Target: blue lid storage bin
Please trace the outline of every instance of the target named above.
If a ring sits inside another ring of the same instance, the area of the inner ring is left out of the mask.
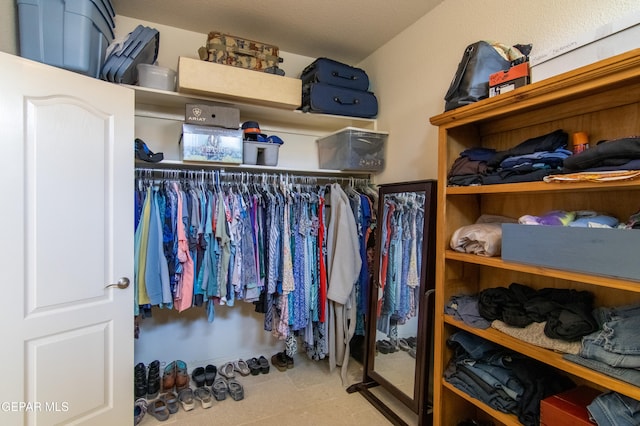
[[[104,60],[107,47],[114,40],[114,13],[109,0],[17,0],[18,9],[20,56],[94,77],[99,77]]]

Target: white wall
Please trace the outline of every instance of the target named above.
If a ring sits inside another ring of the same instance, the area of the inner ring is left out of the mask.
[[[160,33],[160,47],[157,61],[158,65],[176,70],[179,56],[195,58],[198,58],[198,48],[205,45],[207,40],[207,34],[183,30],[168,26],[117,15],[116,18],[116,39],[124,38],[138,25],[148,26],[157,29]],[[313,58],[280,51],[280,55],[284,60],[280,66],[285,72],[288,77],[298,77],[301,70],[313,60]]]
[[[444,112],[444,96],[466,46],[478,40],[495,40],[506,44],[533,43],[534,53],[546,51],[561,46],[590,31],[640,11],[640,3],[636,0],[535,0],[513,0],[507,3],[497,0],[445,0],[432,11],[378,50],[359,65],[366,69],[375,85],[374,90],[380,101],[380,113],[378,117],[378,128],[390,131],[387,153],[387,168],[376,180],[381,183],[429,178],[437,178],[437,129],[429,124],[429,117]]]

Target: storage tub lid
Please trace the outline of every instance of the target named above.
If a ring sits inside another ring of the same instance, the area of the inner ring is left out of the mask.
[[[353,127],[349,126],[334,132],[326,135],[318,139],[322,139],[330,137],[338,134],[350,132],[362,132],[367,133],[384,136],[388,136],[390,132],[384,131],[380,131],[361,128]]]

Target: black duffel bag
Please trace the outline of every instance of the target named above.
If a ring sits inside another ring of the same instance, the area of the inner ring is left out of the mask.
[[[470,45],[466,48],[450,86],[445,96],[445,112],[489,97],[489,76],[494,73],[507,70],[512,66],[528,60],[532,45],[519,45],[508,47],[499,44],[493,45],[484,41],[479,41]],[[503,49],[504,55],[499,53],[497,49]]]

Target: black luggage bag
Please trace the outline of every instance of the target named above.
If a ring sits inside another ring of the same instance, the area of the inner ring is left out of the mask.
[[[365,118],[374,118],[378,112],[378,104],[377,99],[372,92],[358,90],[321,83],[310,83],[303,85],[302,102],[302,112],[309,112]]]
[[[368,76],[364,70],[327,58],[317,58],[302,71],[301,76],[302,84],[315,83],[321,83],[358,90],[365,91],[369,90],[369,80]]]

